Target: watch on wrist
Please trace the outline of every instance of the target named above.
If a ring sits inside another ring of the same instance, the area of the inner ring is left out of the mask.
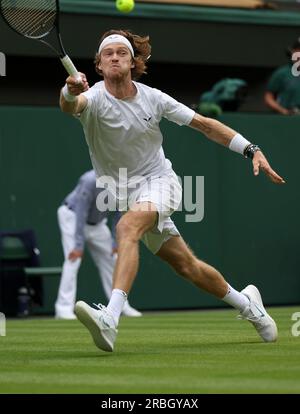
[[[245,149],[243,155],[244,153],[245,158],[248,158],[253,159],[254,155],[257,151],[261,151],[261,150],[258,145],[253,144],[249,144]]]

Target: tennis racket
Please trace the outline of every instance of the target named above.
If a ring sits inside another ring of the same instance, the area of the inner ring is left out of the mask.
[[[45,44],[58,55],[68,74],[76,78],[80,82],[81,78],[74,64],[66,53],[62,43],[59,27],[59,0],[0,0],[0,11],[3,18],[10,28],[19,34],[27,38],[37,40]]]

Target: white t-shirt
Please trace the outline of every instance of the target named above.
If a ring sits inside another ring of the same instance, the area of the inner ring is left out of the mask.
[[[100,81],[83,94],[88,100],[86,107],[80,116],[89,150],[93,166],[98,176],[111,176],[119,189],[124,184],[119,183],[119,169],[125,167],[128,179],[135,183],[139,182],[146,178],[159,176],[171,170],[173,165],[165,156],[162,147],[163,137],[159,127],[159,123],[163,117],[180,125],[188,125],[194,117],[194,111],[157,89],[149,87],[139,82],[134,82],[138,92],[133,98],[123,99],[117,99],[106,90],[104,81]],[[109,185],[109,190],[114,196],[121,197],[115,192],[115,187]]]

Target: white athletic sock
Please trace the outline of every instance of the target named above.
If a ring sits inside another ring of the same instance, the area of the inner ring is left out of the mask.
[[[229,304],[240,311],[244,311],[245,309],[249,304],[249,299],[243,294],[237,291],[228,284],[228,291],[226,295],[222,298],[223,301]]]
[[[113,314],[116,324],[117,326],[119,322],[120,315],[123,309],[123,307],[127,299],[127,293],[122,290],[118,289],[114,289],[113,288],[111,297],[109,302],[107,306],[107,309]]]

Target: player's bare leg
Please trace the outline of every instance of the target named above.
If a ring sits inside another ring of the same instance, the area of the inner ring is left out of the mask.
[[[117,328],[121,312],[127,299],[127,295],[137,274],[139,255],[139,241],[143,234],[155,225],[157,218],[157,212],[153,203],[137,203],[120,219],[117,225],[118,257],[114,274],[113,289],[111,297],[107,307],[97,304],[98,310],[94,309],[84,302],[80,301],[75,304],[75,312],[77,317],[86,327],[89,331],[93,339],[96,346],[102,350],[109,352],[113,351],[116,338],[118,332]]]
[[[228,284],[220,273],[216,269],[197,258],[189,248],[181,237],[173,237],[163,244],[157,255],[172,266],[176,272],[200,288],[210,293],[236,308],[240,311],[239,318],[247,320],[251,322],[263,340],[267,342],[272,342],[276,341],[278,333],[276,324],[265,309],[258,289],[252,285],[248,286],[240,292],[237,291]]]
[[[228,285],[221,274],[216,269],[197,258],[182,238],[183,237],[173,237],[163,244],[157,254],[160,258],[169,263],[176,272],[194,284],[201,289],[219,298],[223,298],[227,293],[228,289]]]
[[[139,257],[139,241],[145,232],[152,228],[155,224],[157,219],[157,211],[153,203],[147,202],[137,203],[125,214],[121,218],[118,223],[116,228],[117,234],[118,252],[118,256],[113,278],[113,289],[120,289],[127,293],[129,292],[137,273]]]

